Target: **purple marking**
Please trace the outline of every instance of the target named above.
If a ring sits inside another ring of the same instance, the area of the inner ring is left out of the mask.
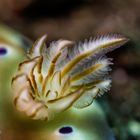
[[[5,55],[7,52],[6,48],[2,48],[1,46],[0,51],[0,55]]]
[[[59,130],[60,133],[63,134],[68,134],[73,132],[73,131],[72,127],[68,126],[64,126],[66,127],[63,127],[60,129]]]

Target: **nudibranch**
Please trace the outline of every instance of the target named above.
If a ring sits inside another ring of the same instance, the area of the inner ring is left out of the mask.
[[[45,43],[47,36],[45,35],[38,39],[35,43],[32,48],[28,51],[27,56],[27,60],[23,61],[19,66],[18,70],[16,74],[12,80],[12,85],[14,93],[14,102],[17,109],[33,119],[38,120],[46,120],[48,121],[54,118],[55,115],[64,111],[72,107],[79,108],[79,109],[84,108],[92,104],[93,101],[96,97],[101,95],[109,90],[111,83],[111,79],[109,74],[110,68],[111,63],[112,65],[111,59],[106,57],[105,54],[117,48],[126,43],[128,39],[120,35],[113,35],[99,36],[96,38],[85,40],[82,44],[81,42],[77,45],[70,41],[66,40],[59,40],[51,43],[49,47],[46,47]]]
[[[29,48],[32,44],[30,40],[29,40],[25,37],[16,31],[4,25],[0,24],[0,130],[2,130],[8,126],[8,127],[11,126],[10,122],[12,122],[14,117],[14,114],[15,110],[13,109],[13,105],[11,104],[12,100],[11,87],[11,80],[16,71],[18,67],[18,64],[25,59],[26,55],[25,57],[26,52],[25,49]],[[1,133],[0,138],[1,139],[3,137]],[[10,115],[10,120],[9,118]],[[7,133],[7,130],[6,131]]]
[[[2,95],[3,97],[5,96],[10,92],[11,86],[11,78],[14,73],[16,70],[18,65],[23,59],[25,55],[24,47],[25,49],[31,45],[31,42],[19,33],[4,25],[0,24],[0,103],[3,102]]]

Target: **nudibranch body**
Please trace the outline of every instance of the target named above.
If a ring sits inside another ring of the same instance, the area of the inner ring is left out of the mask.
[[[105,56],[106,53],[115,49],[127,42],[126,38],[119,35],[113,35],[101,36],[94,39],[87,40],[83,43],[79,43],[78,45],[74,45],[74,43],[70,41],[64,40],[60,40],[51,43],[49,47],[45,47],[46,34],[40,38],[40,39],[36,41],[32,48],[29,51],[27,55],[28,59],[20,64],[17,72],[15,76],[12,81],[12,85],[14,93],[14,101],[16,108],[20,111],[25,112],[25,114],[33,119],[44,120],[49,120],[53,119],[56,114],[59,114],[68,109],[72,107],[81,109],[91,105],[94,99],[110,89],[111,79],[109,75],[110,67],[108,66],[112,64],[111,60]]]
[[[44,122],[45,127],[43,129],[39,130],[36,132],[31,132],[31,138],[29,139],[39,140],[37,139],[48,140],[115,140],[113,133],[109,127],[106,121],[105,115],[99,104],[97,102],[93,102],[92,105],[82,109],[78,109],[73,107],[72,108],[60,113],[52,120],[46,123]]]
[[[12,123],[12,115],[15,110],[12,110],[13,105],[12,102],[11,85],[12,76],[14,75],[18,67],[19,63],[25,59],[26,58],[25,53],[25,49],[26,49],[31,46],[31,42],[19,33],[6,26],[0,24],[0,130],[4,128],[2,127],[5,126],[9,123],[10,120]],[[10,119],[8,118],[10,115]],[[1,136],[0,138],[1,140]]]
[[[5,86],[10,87],[11,85],[11,80],[12,76],[16,70],[18,65],[22,60],[23,62],[23,58],[25,58],[25,51],[24,49],[30,46],[31,43],[24,37],[15,31],[8,27],[0,24],[0,94],[4,94]]]

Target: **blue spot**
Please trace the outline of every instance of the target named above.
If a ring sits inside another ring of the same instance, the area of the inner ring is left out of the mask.
[[[63,127],[60,129],[59,130],[60,133],[63,134],[68,134],[73,132],[73,131],[72,127],[68,126],[64,126],[66,127]]]
[[[1,47],[0,50],[0,55],[5,55],[7,52],[6,48]]]

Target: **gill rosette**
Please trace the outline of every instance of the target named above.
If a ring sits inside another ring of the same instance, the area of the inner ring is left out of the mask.
[[[127,42],[126,38],[119,35],[113,35],[99,36],[99,37],[87,40],[76,45],[73,42],[65,40],[60,40],[51,43],[49,47],[46,47],[45,43],[46,39],[46,34],[39,39],[35,43],[32,47],[27,54],[27,60],[21,63],[15,76],[12,80],[12,85],[14,93],[14,102],[17,109],[33,119],[47,120],[51,120],[57,114],[72,107],[72,106],[80,109],[89,106],[97,96],[99,96],[106,92],[110,89],[111,81],[109,74],[110,69],[109,65],[112,65],[111,59],[105,56],[106,53],[115,49]]]

